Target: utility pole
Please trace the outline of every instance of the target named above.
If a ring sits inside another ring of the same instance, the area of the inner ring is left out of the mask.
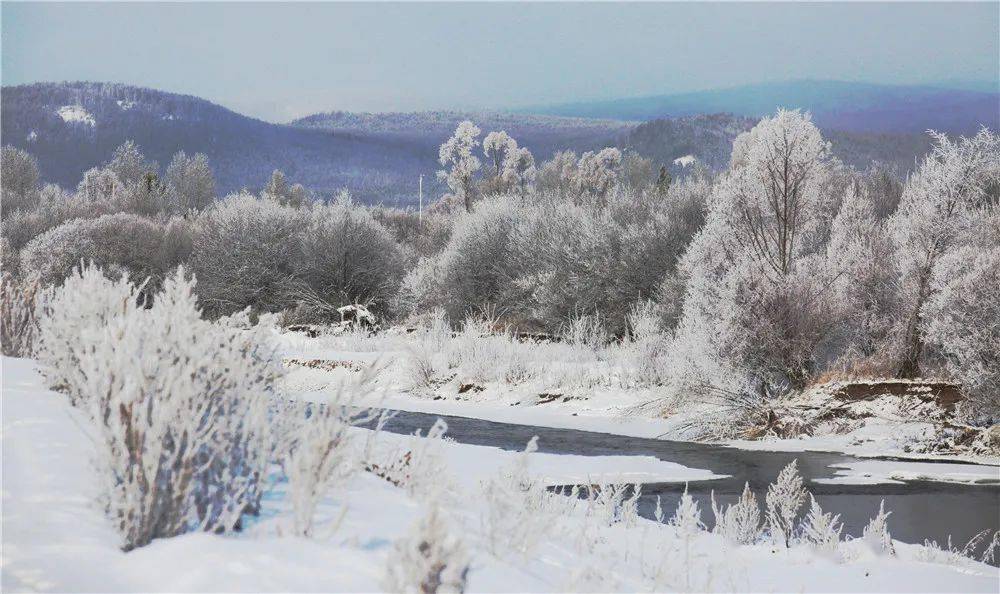
[[[419,177],[418,186],[419,204],[418,209],[418,223],[422,224],[422,182],[423,176],[422,173]]]

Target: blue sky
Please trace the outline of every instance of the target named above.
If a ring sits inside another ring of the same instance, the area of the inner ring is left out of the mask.
[[[914,3],[782,4],[439,3],[435,4],[191,3],[29,4],[2,2],[2,84],[59,80],[94,80],[124,82],[200,96],[261,119],[283,121],[313,112],[337,109],[367,111],[505,107],[682,92],[761,82],[808,78],[891,83],[997,83],[1000,64],[1000,2],[949,4]]]

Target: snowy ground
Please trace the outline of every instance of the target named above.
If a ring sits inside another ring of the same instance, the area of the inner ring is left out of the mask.
[[[2,591],[372,591],[385,589],[384,569],[394,544],[423,512],[427,500],[419,490],[396,487],[370,473],[361,472],[322,502],[317,538],[289,537],[289,511],[281,481],[267,494],[261,518],[238,536],[194,534],[159,541],[127,554],[118,549],[118,537],[97,504],[97,483],[89,463],[94,447],[88,421],[60,395],[46,390],[31,361],[3,358],[3,516]],[[728,544],[719,536],[702,531],[686,541],[675,528],[635,517],[609,526],[598,509],[550,495],[546,513],[518,516],[518,506],[499,516],[483,485],[520,457],[496,449],[436,441],[426,447],[442,465],[431,481],[442,488],[449,523],[464,542],[471,559],[468,588],[472,591],[627,591],[650,590],[736,591],[907,591],[996,592],[1000,586],[1000,570],[947,553],[896,542],[896,557],[876,555],[862,540],[843,543],[835,553],[821,553],[805,545],[786,550],[766,544],[739,546]],[[592,457],[532,455],[527,466],[531,476],[555,483],[597,476],[604,480],[711,480],[710,473],[642,457]],[[496,542],[518,528],[535,542],[522,553]],[[412,446],[410,437],[382,435],[378,446],[385,452]],[[702,520],[711,525],[710,512],[703,511]]]

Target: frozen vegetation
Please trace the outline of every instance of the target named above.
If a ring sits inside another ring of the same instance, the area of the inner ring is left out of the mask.
[[[728,167],[718,175],[694,162],[682,180],[634,153],[610,147],[538,160],[510,134],[462,122],[439,150],[440,178],[449,191],[421,212],[359,206],[346,192],[323,201],[275,170],[263,192],[216,196],[214,174],[206,156],[178,153],[163,173],[130,141],[71,190],[39,183],[37,162],[21,149],[3,148],[2,317],[4,433],[4,590],[234,590],[553,591],[830,591],[997,591],[996,534],[987,532],[968,546],[904,544],[891,538],[891,509],[875,509],[861,538],[845,536],[838,516],[822,509],[792,463],[759,500],[748,487],[737,503],[702,509],[690,495],[648,519],[637,515],[641,483],[713,481],[712,472],[637,456],[597,457],[540,455],[533,439],[521,454],[451,442],[443,422],[425,435],[397,436],[380,431],[383,408],[411,409],[642,435],[731,442],[754,447],[825,447],[869,454],[959,455],[994,462],[1000,445],[1000,315],[995,297],[1000,282],[1000,138],[987,128],[968,138],[933,135],[934,149],[906,181],[877,166],[859,172],[838,161],[807,113],[779,111],[736,138]],[[928,476],[969,483],[996,475],[996,467],[899,467],[879,461],[842,469],[849,479],[897,481]]]

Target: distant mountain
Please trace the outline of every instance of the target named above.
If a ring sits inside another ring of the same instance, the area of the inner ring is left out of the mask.
[[[38,158],[43,180],[74,188],[85,170],[107,161],[117,146],[132,138],[147,156],[165,168],[173,154],[180,150],[206,153],[215,172],[220,193],[264,187],[273,169],[282,169],[289,179],[327,196],[345,187],[361,202],[400,205],[416,203],[417,177],[422,174],[429,197],[443,191],[433,175],[437,169],[437,148],[463,119],[471,117],[486,130],[505,128],[542,159],[561,147],[588,148],[613,144],[634,125],[619,121],[594,122],[582,119],[539,116],[429,112],[414,114],[320,114],[296,121],[294,125],[272,124],[244,116],[199,98],[120,84],[79,82],[37,84],[2,88],[2,142],[28,150]]]
[[[461,121],[470,120],[482,129],[484,135],[490,131],[503,130],[516,139],[520,145],[529,148],[538,160],[546,159],[559,150],[570,149],[579,152],[596,149],[615,144],[635,126],[634,122],[615,120],[591,119],[530,114],[518,114],[492,111],[472,112],[442,111],[427,111],[404,113],[368,113],[332,112],[312,115],[290,122],[292,126],[373,137],[430,149],[436,154],[441,142],[450,136]]]
[[[38,158],[43,179],[73,188],[85,170],[107,161],[116,147],[129,138],[135,141],[147,156],[165,168],[173,154],[180,150],[207,153],[217,179],[220,194],[246,187],[256,190],[264,186],[274,168],[283,170],[289,179],[327,195],[347,186],[359,199],[370,202],[405,203],[416,193],[416,176],[436,170],[435,158],[422,149],[369,137],[278,125],[250,118],[198,98],[125,85],[87,82],[79,83],[47,83],[2,88],[2,141],[29,151]]]
[[[807,109],[812,112],[815,122],[824,129],[868,133],[920,133],[930,129],[953,133],[973,133],[982,125],[1000,130],[1000,88],[990,91],[976,90],[968,83],[962,88],[944,88],[929,86],[898,86],[832,81],[805,80],[777,83],[766,83],[699,92],[524,108],[523,112],[575,117],[644,120],[721,112],[750,117],[759,117],[774,112],[778,107]]]
[[[128,139],[136,141],[147,156],[165,168],[175,151],[206,153],[215,172],[220,195],[245,187],[256,191],[265,185],[273,169],[282,169],[291,182],[300,183],[326,197],[345,187],[359,200],[370,204],[415,205],[418,176],[424,175],[425,197],[433,198],[445,190],[435,178],[438,147],[462,120],[470,119],[486,131],[503,129],[532,151],[539,162],[549,158],[556,150],[569,149],[579,152],[610,146],[633,150],[666,166],[689,155],[716,170],[726,166],[734,137],[754,125],[756,118],[729,114],[695,115],[646,122],[493,112],[333,113],[316,114],[282,126],[250,118],[198,98],[125,85],[83,82],[79,83],[48,83],[2,88],[0,141],[28,150],[38,158],[43,180],[74,188],[85,170],[108,161],[115,148]],[[915,159],[927,151],[927,135],[848,132],[824,129],[824,135],[833,142],[835,152],[847,163],[863,169],[874,159],[895,165],[902,173],[912,168]]]

